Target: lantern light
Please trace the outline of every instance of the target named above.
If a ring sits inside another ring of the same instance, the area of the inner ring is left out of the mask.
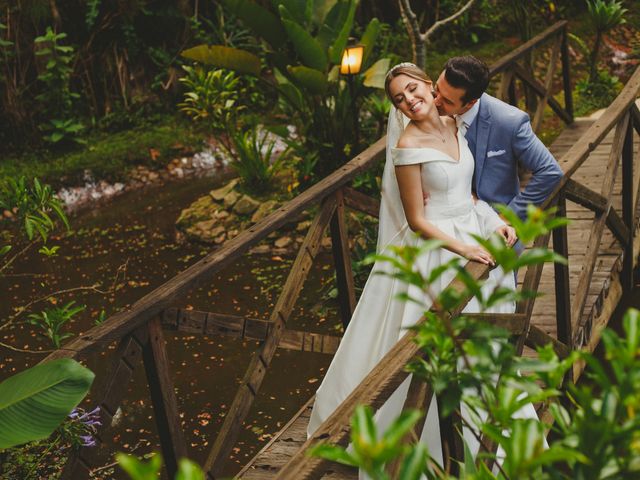
[[[346,47],[343,53],[340,69],[340,74],[347,75],[354,75],[359,73],[362,65],[364,46],[359,44],[357,45],[351,45]]]

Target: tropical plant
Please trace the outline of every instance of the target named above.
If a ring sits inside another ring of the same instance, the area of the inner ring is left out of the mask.
[[[59,359],[37,365],[4,380],[0,385],[0,450],[47,437],[55,430],[86,395],[94,379],[94,374],[73,359]]]
[[[230,165],[238,174],[242,186],[250,192],[264,193],[274,189],[273,179],[282,166],[287,151],[275,152],[277,141],[271,138],[271,134],[266,131],[259,132],[257,128],[252,128],[246,131],[236,130],[229,130],[227,134],[230,140],[230,147],[228,151],[232,158]]]
[[[52,28],[48,27],[44,35],[37,37],[34,41],[39,47],[35,53],[37,57],[42,57],[46,64],[38,79],[43,85],[42,92],[35,98],[40,102],[43,117],[49,120],[41,122],[40,129],[47,134],[43,139],[52,144],[57,144],[70,140],[82,143],[77,134],[85,128],[73,115],[72,109],[74,101],[80,97],[77,93],[71,92],[70,83],[74,50],[71,46],[61,44],[60,41],[68,36],[64,33],[55,33]]]
[[[624,16],[628,10],[623,7],[622,1],[614,0],[586,0],[588,8],[589,16],[590,21],[595,31],[595,37],[594,42],[589,59],[590,66],[589,83],[594,84],[598,82],[598,59],[604,34],[616,27],[626,22]]]
[[[597,72],[597,80],[593,82],[586,78],[584,78],[576,82],[575,93],[579,100],[576,106],[576,114],[583,115],[591,112],[597,109],[608,107],[618,94],[622,90],[623,86],[618,77],[610,74],[607,70],[601,70]]]
[[[215,131],[221,131],[234,124],[233,118],[238,114],[239,105],[237,105],[239,96],[239,78],[231,71],[220,69],[212,70],[200,67],[182,66],[187,74],[179,80],[187,89],[182,103],[178,104],[180,110],[196,121],[204,121]]]
[[[334,0],[320,3],[310,2],[303,3],[280,0],[273,2],[273,11],[250,0],[224,0],[223,5],[268,45],[265,61],[267,68],[262,76],[262,60],[252,52],[222,45],[200,45],[184,51],[183,55],[193,60],[259,77],[266,88],[275,89],[287,118],[295,123],[297,132],[305,143],[306,154],[320,160],[313,163],[315,176],[324,175],[343,163],[361,146],[355,144],[354,115],[358,115],[357,99],[365,87],[382,87],[383,76],[388,67],[388,59],[373,63],[370,53],[380,30],[380,22],[374,18],[366,27],[359,42],[365,46],[363,72],[355,80],[353,89],[349,91],[345,82],[340,81],[337,68],[353,26],[358,0]]]
[[[48,338],[56,349],[60,348],[62,341],[74,335],[70,332],[64,333],[61,332],[62,327],[72,319],[76,315],[85,309],[85,305],[79,306],[75,306],[75,302],[72,301],[61,307],[56,307],[47,309],[38,313],[30,314],[28,318],[29,323],[38,327],[42,330],[42,334]]]
[[[70,225],[59,200],[54,194],[50,186],[41,184],[36,177],[31,184],[23,177],[16,179],[9,177],[0,181],[0,208],[13,213],[22,225],[28,240],[33,241],[37,233],[42,241],[46,242],[50,233],[56,226],[56,221],[61,221],[68,229]],[[0,254],[7,253],[11,246],[0,247]],[[0,273],[9,265],[5,264],[0,267]]]

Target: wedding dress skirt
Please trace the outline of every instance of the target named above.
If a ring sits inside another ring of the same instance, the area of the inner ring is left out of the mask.
[[[380,273],[392,273],[394,268],[389,262],[376,262],[366,283],[351,320],[344,334],[338,349],[318,390],[308,426],[309,437],[321,425],[393,346],[432,304],[424,292],[399,280]],[[467,243],[476,243],[471,234],[487,237],[504,223],[490,206],[480,200],[475,204],[470,193],[474,164],[474,160],[463,136],[458,133],[459,149],[459,162],[439,150],[428,148],[406,149],[391,149],[394,165],[421,164],[423,190],[430,193],[425,209],[425,217],[445,233]],[[383,432],[401,412],[406,398],[410,381],[408,377],[376,413],[376,423],[379,432]],[[436,401],[432,399],[423,430],[421,441],[426,444],[432,457],[443,464]],[[457,255],[441,247],[418,257],[416,268],[425,274]],[[513,274],[504,275],[499,267],[492,270],[484,287],[485,293],[494,289],[499,282],[510,288],[515,288]],[[405,223],[389,244],[398,246],[419,245],[422,241]],[[446,287],[455,276],[455,271],[446,271],[430,288],[435,296]],[[489,313],[514,313],[515,304],[509,301],[493,309]],[[469,431],[463,432],[472,452],[477,452],[479,444]],[[424,299],[424,305],[403,301],[396,297],[405,292],[413,298]],[[472,298],[463,312],[478,312],[480,308],[476,300]],[[537,414],[530,404],[518,414],[531,419]]]

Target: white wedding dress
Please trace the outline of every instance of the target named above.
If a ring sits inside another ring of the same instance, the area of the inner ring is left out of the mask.
[[[375,272],[393,272],[393,266],[388,262],[376,262],[364,288],[353,315],[331,364],[316,394],[315,402],[308,426],[308,436],[312,435],[319,426],[351,392],[402,336],[407,332],[406,328],[414,324],[430,306],[430,302],[424,293],[399,280]],[[474,204],[471,193],[471,184],[475,161],[463,135],[458,132],[459,162],[438,150],[430,148],[387,149],[394,165],[421,164],[423,190],[429,194],[424,216],[444,232],[467,243],[474,243],[471,233],[486,237],[504,223],[489,205],[481,201]],[[396,391],[376,414],[378,432],[383,432],[394,418],[400,414],[409,388],[410,377]],[[427,446],[432,457],[443,462],[436,402],[432,399],[421,439]],[[417,268],[424,272],[428,272],[451,259],[455,254],[443,248],[426,253],[419,258]],[[423,241],[410,230],[403,215],[403,223],[389,240],[385,239],[385,245],[415,245]],[[490,290],[500,281],[510,288],[514,288],[514,275],[503,275],[500,267],[492,270],[484,288]],[[431,288],[435,295],[455,277],[455,272],[449,270]],[[424,306],[397,299],[399,293],[407,293],[413,298],[424,298]],[[501,305],[490,313],[514,313],[515,305],[509,302]],[[478,443],[469,431],[464,436],[472,452],[477,451]],[[464,312],[479,312],[478,302],[473,298],[465,308]],[[530,404],[521,414],[526,417],[535,416],[535,411]]]

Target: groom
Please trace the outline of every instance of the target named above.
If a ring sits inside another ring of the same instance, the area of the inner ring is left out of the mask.
[[[489,70],[483,62],[470,55],[450,58],[434,86],[435,103],[441,115],[455,116],[459,127],[463,132],[476,161],[472,188],[478,198],[491,204],[500,203],[507,205],[522,219],[526,218],[527,204],[540,205],[553,190],[563,176],[560,166],[548,150],[532,130],[529,117],[526,113],[485,93],[489,80]],[[518,173],[518,162],[533,174],[525,188],[521,191]]]

